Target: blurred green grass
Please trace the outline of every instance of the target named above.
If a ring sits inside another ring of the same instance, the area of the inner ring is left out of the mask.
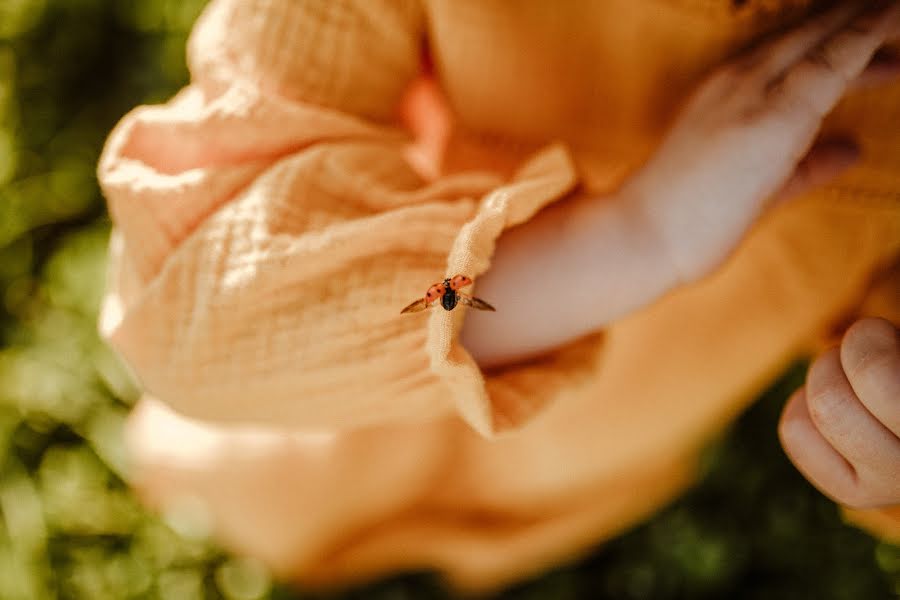
[[[226,598],[230,600],[309,598],[452,598],[433,574],[409,574],[327,596],[278,587],[254,561],[228,555],[207,541],[142,509],[123,482],[125,461],[120,436],[122,423],[137,393],[117,360],[96,336],[96,318],[104,277],[106,247],[110,225],[93,173],[105,137],[121,115],[137,104],[164,101],[186,82],[183,45],[204,0],[0,0],[0,599]],[[854,600],[900,597],[900,550],[842,524],[836,508],[808,485],[785,460],[774,435],[778,412],[788,393],[802,381],[802,365],[796,365],[708,452],[702,481],[689,494],[645,524],[599,549],[591,556],[503,592],[504,598],[828,598]]]

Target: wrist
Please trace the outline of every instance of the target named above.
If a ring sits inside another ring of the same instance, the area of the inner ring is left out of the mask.
[[[590,293],[594,295],[594,313],[601,321],[597,325],[602,326],[650,303],[679,284],[678,271],[660,224],[648,210],[644,197],[629,185],[608,196],[589,198],[574,212],[569,229],[567,243],[582,248],[581,254],[586,258],[585,279],[590,281]]]
[[[659,178],[646,169],[636,174],[621,191],[622,203],[626,206],[647,250],[659,264],[660,275],[673,287],[698,281],[715,269],[723,260],[731,247],[731,239],[740,235],[730,233],[727,202],[715,202],[712,195],[717,193],[715,184],[704,185],[702,181],[682,183],[677,175]],[[718,206],[719,210],[701,209],[701,207]]]

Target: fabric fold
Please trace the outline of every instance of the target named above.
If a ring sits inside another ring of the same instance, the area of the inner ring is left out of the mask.
[[[417,4],[396,4],[376,10],[351,3],[339,10],[350,20],[361,19],[369,24],[358,30],[328,20],[334,13],[303,9],[285,2],[258,2],[270,17],[226,40],[219,37],[221,24],[244,14],[244,3],[214,3],[201,20],[191,42],[192,84],[165,105],[139,108],[127,115],[111,135],[100,162],[99,175],[119,241],[111,247],[112,269],[101,331],[131,367],[146,390],[186,416],[213,422],[251,424],[299,430],[344,430],[391,423],[423,422],[457,413],[481,434],[490,436],[524,422],[559,391],[559,384],[542,389],[534,362],[528,368],[535,387],[526,393],[515,385],[491,385],[456,339],[464,310],[431,312],[430,318],[396,313],[437,278],[460,272],[475,278],[488,268],[496,237],[572,191],[579,181],[574,164],[563,144],[550,145],[524,162],[512,177],[488,168],[424,177],[409,160],[410,133],[382,117],[401,101],[397,91],[414,78],[414,44],[420,17]],[[307,75],[293,80],[285,69],[314,67],[317,60],[332,62],[333,76],[360,72],[361,48],[391,30],[390,43],[371,58],[384,63],[373,97],[382,103],[363,110],[340,88],[319,88]],[[347,54],[320,56],[293,28],[313,31],[316,16],[325,19],[314,32]],[[276,17],[285,21],[275,29],[300,52],[314,52],[302,62],[274,50],[267,36]],[[248,45],[265,54],[248,57],[239,52]]]
[[[521,424],[547,404],[557,386],[544,386],[559,379],[540,370],[541,361],[532,361],[526,368],[530,372],[517,378],[530,381],[528,387],[511,385],[511,369],[492,386],[472,358],[459,343],[458,336],[466,311],[436,311],[429,323],[429,350],[432,370],[445,381],[461,416],[478,432],[489,437]],[[524,164],[509,183],[491,192],[484,197],[474,218],[465,224],[456,238],[448,258],[447,277],[461,272],[475,278],[488,269],[496,240],[505,229],[523,223],[545,206],[572,192],[578,182],[576,170],[569,154],[562,144],[553,144],[540,151]],[[558,363],[547,371],[557,371]]]

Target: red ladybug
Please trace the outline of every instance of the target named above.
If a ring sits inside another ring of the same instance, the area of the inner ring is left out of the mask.
[[[488,303],[480,299],[457,291],[461,288],[471,284],[472,279],[464,275],[457,275],[452,278],[448,278],[429,287],[424,297],[413,302],[404,308],[400,313],[418,312],[435,306],[434,301],[440,298],[442,307],[448,311],[452,310],[460,303],[480,310],[495,311],[495,308]]]

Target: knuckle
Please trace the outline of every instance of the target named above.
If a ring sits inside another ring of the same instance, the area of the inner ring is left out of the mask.
[[[867,55],[867,51],[873,44],[871,37],[851,30],[847,30],[837,34],[827,43],[817,48],[815,53],[823,57],[832,68],[842,72],[847,66],[857,62]]]
[[[805,59],[811,68],[816,68],[823,69],[828,72],[837,72],[837,67],[838,61],[832,46],[826,45],[817,47],[810,52]]]

